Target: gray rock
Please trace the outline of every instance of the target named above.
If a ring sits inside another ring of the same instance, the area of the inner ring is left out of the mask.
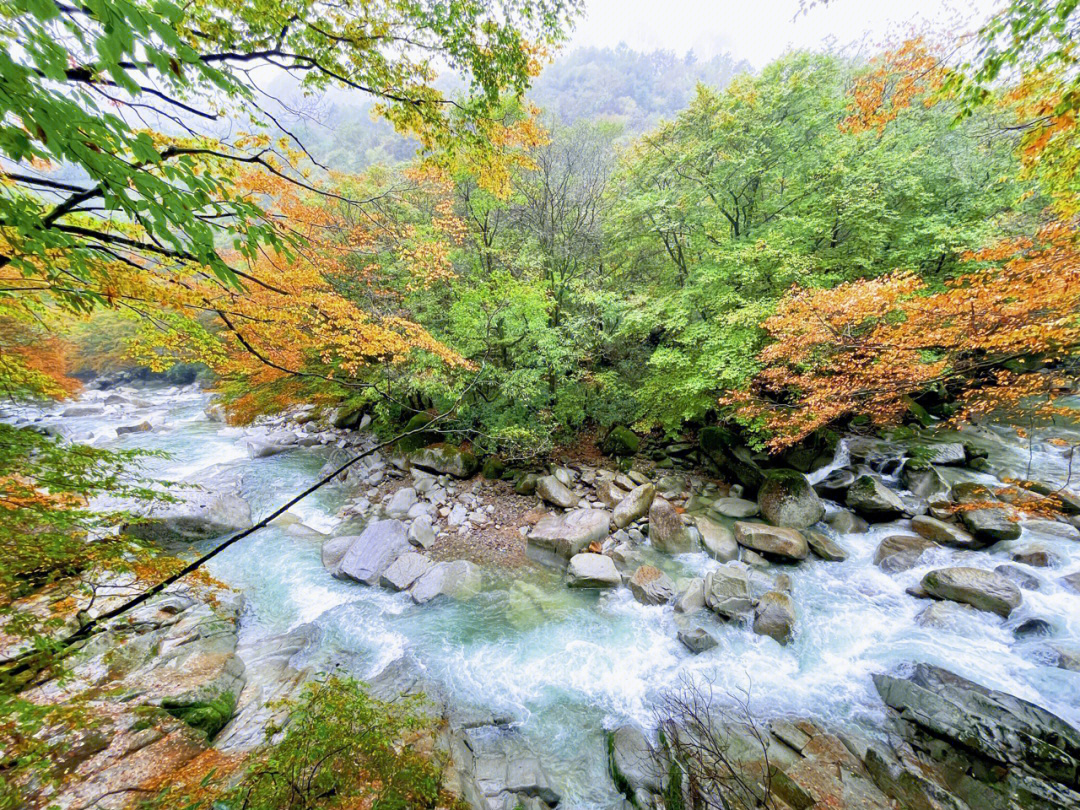
[[[738,519],[743,519],[756,516],[760,510],[758,504],[753,501],[734,497],[726,497],[715,500],[710,508],[722,516]]]
[[[471,453],[447,444],[438,444],[415,450],[408,454],[408,462],[421,469],[453,476],[457,478],[467,478],[477,471],[478,463],[476,457]]]
[[[479,568],[474,564],[465,560],[457,560],[452,562],[441,562],[434,565],[413,584],[409,592],[414,601],[419,604],[424,604],[441,595],[460,600],[469,599],[478,593],[482,584],[482,576]]]
[[[933,601],[916,616],[915,623],[922,627],[929,627],[937,629],[952,630],[958,629],[957,622],[967,613],[971,613],[975,610],[970,605],[947,601]]]
[[[388,503],[385,510],[387,515],[392,518],[404,518],[409,515],[409,511],[417,502],[417,497],[415,489],[411,487],[403,487],[395,492]]]
[[[923,553],[929,549],[937,547],[935,543],[922,537],[909,535],[893,535],[882,540],[875,552],[873,563],[884,571],[894,573],[907,570],[915,566]]]
[[[356,536],[340,536],[331,538],[323,542],[321,550],[321,561],[326,570],[336,577],[341,576],[340,564]]]
[[[942,465],[961,465],[965,464],[967,457],[964,446],[961,442],[942,442],[924,445],[924,450],[928,452],[925,459],[927,463]]]
[[[815,530],[806,530],[805,537],[811,551],[822,560],[842,562],[848,558],[848,552],[841,546],[823,533]]]
[[[916,533],[925,538],[941,545],[965,549],[981,548],[982,544],[977,542],[973,536],[960,527],[928,516],[917,516],[911,519],[912,527]]]
[[[845,509],[841,509],[836,512],[828,516],[825,521],[831,528],[839,534],[848,534],[865,532],[869,527],[867,523],[864,519]]]
[[[237,492],[185,489],[170,491],[173,502],[157,502],[137,510],[142,516],[142,521],[125,526],[124,533],[144,540],[159,542],[173,540],[189,541],[206,539],[248,528],[251,524],[251,512],[249,504]]]
[[[758,503],[763,517],[775,526],[800,529],[807,527],[821,520],[825,513],[824,507],[817,493],[813,488],[804,474],[793,470],[773,470],[766,473],[758,494]]]
[[[656,496],[649,509],[649,538],[652,545],[658,551],[673,554],[687,553],[698,550],[698,542],[695,534],[691,533],[672,504],[662,497]]]
[[[609,508],[614,508],[626,497],[627,493],[615,484],[613,480],[609,480],[598,483],[595,488],[599,501]]]
[[[1040,580],[1018,566],[1010,564],[1002,564],[995,567],[995,572],[1006,578],[1020,588],[1028,590],[1038,590],[1042,587]]]
[[[648,482],[635,486],[630,492],[620,499],[613,512],[612,521],[616,528],[623,528],[646,515],[652,505],[656,492],[655,487]]]
[[[938,470],[929,464],[913,461],[908,459],[901,470],[901,480],[904,486],[915,495],[932,502],[947,499],[951,488]]]
[[[693,519],[700,534],[702,545],[710,556],[723,563],[738,558],[738,545],[731,529],[704,516],[698,516]]]
[[[411,544],[420,548],[426,549],[434,544],[436,537],[431,516],[425,514],[417,517],[410,526],[408,533],[408,539]]]
[[[715,647],[718,646],[718,641],[713,635],[703,628],[698,627],[677,631],[677,639],[689,650],[695,654],[699,654]]]
[[[765,575],[735,564],[730,564],[721,567],[707,574],[703,583],[705,605],[723,618],[731,618],[752,608],[763,594],[773,589],[773,582]]]
[[[984,545],[990,545],[1000,541],[1007,541],[1019,538],[1022,530],[1014,510],[1008,506],[1003,504],[999,507],[990,507],[961,510],[958,514],[960,520],[976,539]]]
[[[674,607],[675,611],[681,613],[692,613],[704,607],[705,607],[704,578],[692,578],[683,591],[677,596]]]
[[[981,610],[995,613],[1007,618],[1015,608],[1019,606],[1022,598],[1019,589],[1010,581],[998,573],[970,567],[951,567],[928,572],[922,579],[922,587],[929,593],[937,598],[964,603]]]
[[[768,636],[782,644],[786,644],[792,637],[796,620],[795,604],[788,593],[777,591],[769,591],[762,596],[755,607],[753,626],[753,630],[756,634]]]
[[[402,554],[387,567],[380,577],[380,584],[384,587],[397,591],[406,590],[418,579],[432,567],[433,563],[425,555],[411,551]]]
[[[803,534],[794,528],[777,527],[740,521],[735,524],[734,529],[735,539],[739,544],[756,552],[786,560],[802,560],[808,556],[809,547]]]
[[[251,439],[247,440],[246,445],[249,456],[253,459],[257,459],[269,457],[276,455],[288,450],[293,449],[294,445],[287,444],[281,441],[272,438],[265,440]]]
[[[531,495],[535,493],[536,487],[536,483],[540,477],[534,473],[525,473],[518,478],[514,484],[514,492],[520,495]]]
[[[537,495],[544,501],[560,508],[570,508],[577,504],[578,499],[568,488],[553,475],[547,475],[537,479],[535,489]]]
[[[125,426],[115,428],[117,436],[134,433],[148,432],[152,430],[152,426],[149,422],[145,420],[137,424]]]
[[[662,793],[665,780],[665,769],[658,755],[642,731],[635,726],[623,725],[608,734],[607,744],[608,756],[608,767],[614,783],[631,801],[636,803],[639,792],[648,795]]]
[[[1051,567],[1059,562],[1057,556],[1047,549],[1039,547],[1022,549],[1012,555],[1013,561],[1034,567],[1041,567],[1039,568]]]
[[[377,584],[382,574],[397,557],[410,549],[404,525],[401,521],[389,519],[371,522],[361,534],[353,540],[339,565],[339,570],[344,576],[369,585]]]
[[[579,553],[570,558],[567,573],[567,586],[574,588],[607,588],[619,586],[622,580],[613,560],[609,557],[601,554],[587,553]]]
[[[658,605],[665,604],[673,599],[675,589],[674,584],[668,576],[653,566],[644,565],[638,568],[628,582],[629,589],[638,602],[648,605]]]
[[[868,475],[861,475],[848,490],[846,498],[846,505],[861,515],[871,520],[887,520],[898,516],[904,512],[904,505],[898,495],[886,487],[875,477]]]
[[[550,513],[537,522],[530,532],[527,540],[526,553],[530,558],[543,563],[561,565],[596,541],[600,541],[607,537],[610,523],[610,512],[597,509],[578,509],[564,514]]]
[[[815,490],[822,496],[833,499],[840,499],[855,480],[855,475],[847,469],[840,468],[832,471],[814,486]]]

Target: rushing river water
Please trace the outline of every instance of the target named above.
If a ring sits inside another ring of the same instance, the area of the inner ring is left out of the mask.
[[[631,719],[651,728],[654,700],[684,674],[714,679],[718,691],[749,691],[749,704],[758,717],[792,714],[874,727],[882,712],[870,675],[909,661],[927,661],[1040,704],[1075,724],[1080,723],[1080,674],[1048,666],[1037,651],[1044,639],[1015,640],[1012,628],[1034,616],[1050,622],[1055,642],[1080,645],[1080,596],[1059,583],[1059,577],[1080,570],[1080,541],[1025,526],[1021,539],[980,552],[937,548],[910,571],[889,575],[871,564],[875,548],[883,536],[910,531],[901,521],[837,539],[851,554],[843,564],[811,560],[789,569],[799,616],[796,639],[785,647],[742,626],[713,622],[719,647],[694,657],[677,640],[673,608],[641,606],[624,587],[600,594],[567,590],[559,574],[536,566],[505,574],[488,571],[485,590],[471,601],[414,605],[407,595],[332,579],[320,563],[320,543],[271,527],[237,544],[212,562],[211,573],[247,594],[242,633],[249,636],[278,633],[309,622],[319,627],[318,660],[346,660],[357,676],[370,678],[403,654],[414,657],[451,700],[513,716],[524,737],[546,764],[567,807],[611,807],[618,799],[605,774],[602,730]],[[142,407],[110,406],[100,415],[60,417],[63,407],[43,413],[11,410],[5,418],[23,424],[30,419],[58,427],[70,438],[109,447],[139,447],[166,451],[171,457],[147,463],[154,476],[181,478],[218,463],[247,458],[246,431],[209,421],[203,413],[210,396],[192,387],[118,392],[145,402]],[[948,629],[918,626],[915,616],[928,604],[904,594],[929,569],[953,564],[989,568],[1009,560],[1014,551],[1035,544],[1050,550],[1061,562],[1053,569],[1028,569],[1042,582],[1039,591],[1023,590],[1023,605],[1008,621],[977,611],[959,611]],[[299,448],[267,458],[248,461],[244,492],[257,519],[308,485],[326,460],[325,449]],[[292,510],[307,525],[326,532],[346,495],[331,485]],[[1044,478],[1062,478],[1067,467],[1060,448],[1038,444],[1031,457]],[[663,560],[664,567],[674,576],[700,575],[717,564],[701,553]],[[1002,463],[1022,474],[1029,459],[1028,447],[990,436]],[[147,419],[154,430],[117,437],[115,427]],[[996,482],[991,476],[950,468],[949,477]],[[514,580],[540,594],[544,609],[539,611]],[[107,392],[88,392],[86,400],[102,402]]]

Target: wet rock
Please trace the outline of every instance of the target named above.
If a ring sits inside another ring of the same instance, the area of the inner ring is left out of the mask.
[[[293,441],[289,441],[279,435],[260,439],[249,439],[245,442],[249,457],[253,459],[267,458],[295,448],[296,446],[295,437],[290,437]]]
[[[1055,667],[1075,672],[1080,672],[1080,647],[1055,643],[1046,645],[1047,649],[1053,655]]]
[[[608,508],[613,508],[626,497],[627,493],[615,484],[613,480],[598,483],[596,487],[597,498]]]
[[[377,584],[382,574],[396,558],[410,549],[404,524],[396,518],[371,522],[361,534],[353,540],[338,566],[341,574],[357,581],[370,585]]]
[[[820,499],[804,474],[793,470],[774,470],[766,473],[758,494],[758,502],[763,518],[775,526],[800,529],[807,527],[823,519],[825,511]]]
[[[677,638],[689,651],[695,654],[699,654],[718,646],[718,641],[712,634],[703,628],[698,627],[677,631]]]
[[[1080,572],[1060,577],[1059,581],[1067,588],[1075,592],[1080,593]]]
[[[608,769],[616,788],[637,806],[641,796],[646,797],[663,792],[665,769],[658,754],[640,729],[631,725],[622,725],[607,735]]]
[[[916,617],[915,621],[919,626],[945,630],[958,630],[958,621],[967,613],[971,613],[975,610],[970,605],[947,601],[933,601],[922,610]]]
[[[526,555],[539,562],[561,565],[596,541],[600,541],[607,537],[610,523],[610,512],[597,509],[577,509],[564,514],[549,513],[538,521],[529,532],[526,548]]]
[[[403,487],[395,492],[392,496],[386,507],[386,513],[389,517],[401,519],[406,517],[409,513],[410,508],[414,506],[417,502],[417,497],[415,489],[411,487]]]
[[[535,490],[537,495],[544,501],[560,508],[569,508],[575,506],[578,500],[568,487],[553,474],[537,478]]]
[[[152,430],[152,426],[149,422],[145,420],[134,425],[120,426],[115,429],[118,436],[122,435],[135,433],[148,432]]]
[[[927,463],[945,466],[950,465],[960,466],[966,463],[967,457],[964,445],[959,442],[941,442],[922,446],[921,450]]]
[[[975,539],[985,545],[989,545],[1001,541],[1013,540],[1020,537],[1022,529],[1012,509],[1003,504],[999,507],[992,507],[961,510],[958,514],[959,519],[970,532],[974,535]]]
[[[711,572],[704,577],[703,588],[706,607],[725,618],[732,618],[747,611],[755,605],[762,595],[773,589],[773,582],[762,573],[734,564],[728,564]]]
[[[938,544],[957,548],[968,549],[981,548],[982,544],[976,541],[975,537],[960,527],[925,515],[913,517],[911,523],[915,532],[921,536]]]
[[[995,613],[1006,618],[1021,604],[1021,595],[1019,589],[1009,580],[996,572],[967,567],[951,567],[928,572],[922,579],[922,587],[934,597],[968,604],[977,609]]]
[[[740,498],[730,497],[718,499],[712,503],[711,509],[722,516],[738,519],[743,519],[756,516],[760,510],[758,504],[753,501]]]
[[[882,540],[875,552],[873,563],[886,572],[893,573],[907,570],[915,566],[924,552],[936,547],[935,543],[922,537],[907,535],[894,535]]]
[[[704,578],[692,578],[681,593],[677,596],[674,607],[674,610],[679,613],[692,613],[704,607],[705,607]]]
[[[349,548],[357,537],[345,535],[331,538],[323,542],[321,550],[321,561],[326,570],[336,577],[341,576],[340,564]]]
[[[251,511],[248,502],[234,491],[180,489],[169,492],[175,500],[169,503],[156,503],[137,509],[143,518],[139,522],[127,525],[124,529],[125,533],[143,540],[159,542],[173,540],[189,541],[206,539],[248,528],[251,524]]]
[[[1013,634],[1016,639],[1026,639],[1040,637],[1046,637],[1053,634],[1053,627],[1048,621],[1038,618],[1030,618],[1022,622],[1012,629]]]
[[[451,562],[436,563],[413,584],[409,592],[415,603],[424,604],[441,595],[460,600],[469,599],[478,593],[482,584],[482,576],[480,570],[475,564],[465,560],[458,560]]]
[[[805,537],[811,551],[822,560],[841,562],[848,558],[848,552],[839,544],[821,532],[813,530],[805,531]]]
[[[901,481],[907,489],[917,496],[932,502],[947,499],[951,488],[938,470],[929,464],[908,459],[901,470]]]
[[[476,457],[471,453],[444,443],[416,449],[408,453],[408,461],[414,466],[433,472],[453,476],[457,478],[467,478],[477,471],[478,463]]]
[[[397,591],[406,590],[418,579],[429,570],[433,564],[427,556],[416,552],[409,551],[402,554],[393,561],[380,576],[380,584],[384,587]]]
[[[648,514],[655,497],[656,489],[650,482],[634,486],[616,505],[612,514],[612,522],[616,528],[623,528]]]
[[[813,487],[821,496],[836,500],[841,499],[855,480],[855,475],[849,470],[840,468],[832,471]]]
[[[768,636],[782,644],[786,644],[792,637],[796,620],[794,603],[789,594],[778,591],[771,591],[764,594],[755,607],[753,626],[753,630],[756,634]]]
[[[994,571],[1009,580],[1019,587],[1028,590],[1039,590],[1041,586],[1040,580],[1018,566],[1009,564],[1003,564],[995,567]]]
[[[65,409],[60,415],[63,417],[74,418],[103,415],[104,411],[102,407],[94,405],[75,405]]]
[[[861,533],[866,531],[869,527],[866,521],[862,518],[847,510],[841,509],[836,512],[826,517],[825,522],[835,531],[839,534]]]
[[[631,592],[638,602],[648,605],[659,605],[668,603],[674,596],[675,589],[674,584],[668,576],[653,566],[644,565],[638,568],[629,581],[628,585]]]
[[[655,497],[649,509],[649,538],[652,545],[656,550],[671,554],[688,553],[697,550],[698,542],[696,537],[683,522],[681,516],[669,502],[661,497]]]
[[[1058,563],[1058,558],[1051,552],[1044,548],[1029,548],[1016,552],[1012,556],[1013,561],[1034,567],[1049,567]]]
[[[740,521],[734,525],[735,540],[741,545],[756,552],[785,560],[802,560],[808,556],[809,546],[803,534],[796,529],[770,526]]]
[[[739,549],[732,530],[725,526],[704,516],[698,516],[694,518],[694,523],[701,537],[701,543],[709,555],[720,562],[726,562],[737,558]]]
[[[846,498],[846,505],[871,521],[880,521],[893,519],[904,512],[904,505],[898,495],[886,487],[875,477],[868,475],[861,475],[848,490]]]
[[[613,560],[609,557],[601,554],[585,553],[575,554],[570,560],[567,571],[567,586],[574,588],[605,588],[616,587],[621,584],[622,580]]]

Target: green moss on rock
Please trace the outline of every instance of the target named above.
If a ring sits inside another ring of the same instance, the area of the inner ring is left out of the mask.
[[[640,446],[640,437],[624,426],[617,426],[612,429],[605,438],[601,448],[605,454],[623,457],[636,454]]]
[[[231,719],[236,709],[237,697],[233,692],[226,692],[205,701],[177,701],[169,699],[162,700],[161,707],[171,715],[204,732],[208,740],[213,738]]]

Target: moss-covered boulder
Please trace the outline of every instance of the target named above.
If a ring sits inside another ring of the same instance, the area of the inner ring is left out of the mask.
[[[794,528],[805,528],[823,519],[825,510],[820,498],[805,475],[795,470],[773,470],[766,473],[758,494],[758,505],[764,518],[775,526]]]
[[[477,471],[478,463],[476,457],[470,452],[446,443],[441,443],[417,449],[409,453],[408,458],[411,464],[421,469],[441,474],[447,474],[459,478],[467,478]]]
[[[481,469],[481,473],[483,477],[489,480],[501,480],[506,472],[506,465],[502,460],[495,456],[488,456],[484,461]]]
[[[236,709],[237,697],[233,692],[225,692],[203,700],[188,701],[171,699],[163,699],[160,706],[171,715],[206,734],[207,739],[212,739],[231,719]]]
[[[604,453],[609,455],[625,457],[636,454],[640,446],[641,438],[624,426],[617,426],[610,431],[601,444],[601,448]]]
[[[398,441],[398,448],[407,453],[425,447],[439,441],[439,435],[435,430],[427,431],[421,430],[433,421],[434,417],[426,412],[420,412],[411,417],[404,427],[402,432],[408,434]],[[421,431],[415,433],[412,431]]]

